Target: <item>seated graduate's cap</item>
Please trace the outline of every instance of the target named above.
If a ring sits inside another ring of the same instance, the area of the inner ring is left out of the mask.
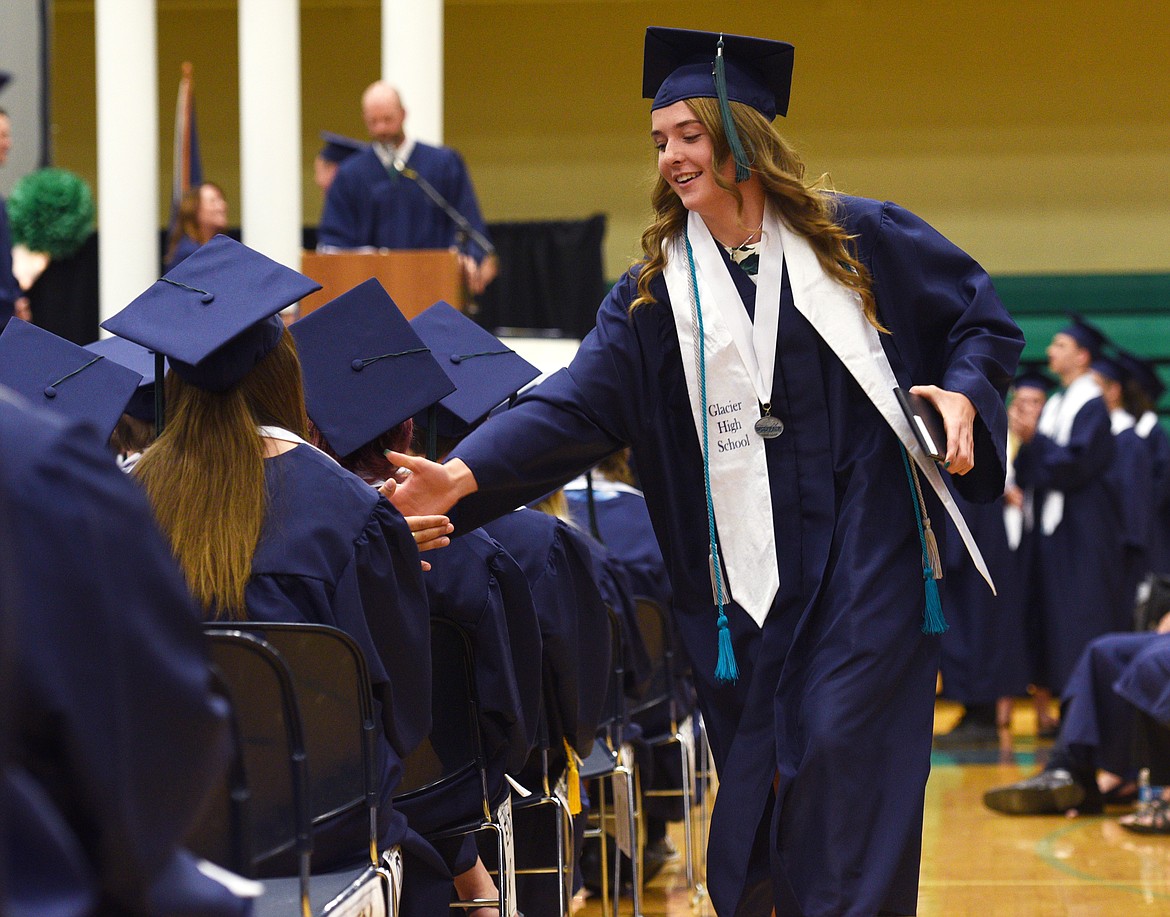
[[[1070,315],[1071,320],[1070,324],[1060,329],[1060,333],[1070,336],[1083,348],[1089,351],[1095,357],[1099,354],[1107,339],[1106,335],[1102,331],[1086,321],[1078,314],[1074,313]]]
[[[1117,362],[1129,373],[1130,378],[1142,388],[1151,401],[1156,403],[1166,391],[1166,387],[1159,376],[1153,364],[1127,351],[1118,351],[1116,358]]]
[[[1106,378],[1124,385],[1128,381],[1129,373],[1120,362],[1103,354],[1098,354],[1091,363],[1091,369]]]
[[[18,392],[34,404],[59,413],[73,420],[86,421],[96,427],[104,439],[108,439],[142,378],[139,373],[27,322],[12,318],[0,335],[0,383]]]
[[[440,401],[435,423],[437,435],[449,438],[462,437],[493,409],[540,375],[539,370],[485,329],[444,301],[440,301],[412,319],[411,324],[455,383],[457,389]],[[427,416],[416,416],[416,423],[429,428]]]
[[[289,329],[296,340],[301,361],[308,415],[338,455],[347,455],[454,391],[456,386],[377,280],[371,278],[294,323]]]
[[[276,313],[320,288],[320,284],[224,235],[217,235],[152,285],[114,317],[102,323],[103,328],[170,358],[170,367],[187,383],[212,392],[226,391],[243,379],[278,343],[285,327]]]
[[[716,61],[721,41],[726,79],[726,98],[753,107],[770,120],[787,113],[793,68],[794,46],[785,42],[746,36],[661,27],[647,27],[645,39],[643,81],[643,97],[653,99],[652,111],[689,98],[719,98],[716,82]]]
[[[84,349],[92,353],[101,355],[139,374],[142,378],[127,404],[124,412],[143,421],[153,422],[155,418],[154,392],[155,388],[155,353],[138,344],[123,338],[114,336],[86,344]]]
[[[368,146],[366,142],[328,131],[321,130],[320,135],[324,145],[318,155],[330,162],[339,163]]]
[[[1011,386],[1013,389],[1028,388],[1040,389],[1046,393],[1051,391],[1055,384],[1053,380],[1042,371],[1035,369],[1028,369],[1018,374],[1014,379]]]

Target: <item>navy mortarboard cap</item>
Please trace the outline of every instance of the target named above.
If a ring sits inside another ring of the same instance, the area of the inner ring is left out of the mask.
[[[456,386],[377,280],[371,278],[296,322],[289,328],[296,340],[301,361],[308,414],[338,455],[347,455],[454,391]]]
[[[321,131],[320,135],[324,144],[318,155],[329,162],[340,163],[353,154],[360,151],[369,145],[366,142],[327,131]]]
[[[437,435],[448,438],[461,437],[488,415],[490,411],[540,375],[540,371],[471,319],[441,300],[413,319],[411,324],[458,388],[440,401],[435,423]],[[416,422],[429,428],[428,417],[418,416]]]
[[[217,235],[150,287],[115,316],[102,323],[103,328],[169,357],[171,368],[189,384],[212,392],[226,391],[243,379],[277,344],[285,327],[276,313],[320,288],[320,284],[224,235]]]
[[[1092,370],[1108,379],[1121,384],[1125,384],[1129,377],[1129,373],[1118,361],[1100,353],[1091,363]]]
[[[1055,384],[1051,378],[1039,370],[1031,369],[1019,373],[1013,381],[1012,388],[1016,389],[1023,388],[1033,388],[1048,392],[1053,388]]]
[[[1126,351],[1119,351],[1116,357],[1118,363],[1127,370],[1130,376],[1144,391],[1151,401],[1156,403],[1166,391],[1166,387],[1152,364]]]
[[[86,421],[96,427],[104,439],[108,439],[142,378],[139,373],[24,321],[14,319],[9,321],[0,337],[0,383],[13,389],[35,404],[75,420]]]
[[[1059,331],[1071,337],[1083,348],[1087,350],[1096,358],[1107,339],[1105,334],[1097,328],[1084,320],[1080,315],[1072,314],[1070,324]]]
[[[643,79],[643,97],[653,99],[652,111],[692,98],[714,98],[720,101],[723,126],[737,166],[736,181],[745,181],[749,174],[748,158],[744,152],[727,103],[734,100],[752,107],[769,120],[787,113],[790,93],[794,51],[792,44],[762,38],[680,29],[648,27],[645,39]]]
[[[131,397],[124,412],[143,421],[153,422],[155,417],[154,395],[155,379],[155,354],[142,346],[123,338],[113,336],[85,345],[84,349],[92,353],[101,355],[132,370],[142,376],[137,389]]]

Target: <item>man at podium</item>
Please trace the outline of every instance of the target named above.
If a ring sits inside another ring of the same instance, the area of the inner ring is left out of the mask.
[[[367,87],[362,97],[362,114],[372,145],[353,155],[339,167],[327,194],[319,228],[319,252],[382,249],[458,249],[469,293],[476,295],[496,276],[496,262],[468,172],[459,154],[450,148],[427,145],[404,134],[406,112],[397,89],[380,80]]]

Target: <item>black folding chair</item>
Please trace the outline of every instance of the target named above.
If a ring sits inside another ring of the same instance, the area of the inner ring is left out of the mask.
[[[632,747],[625,739],[628,716],[625,690],[626,672],[621,623],[611,609],[610,618],[611,640],[611,670],[604,715],[592,753],[581,763],[580,775],[582,779],[595,781],[597,789],[591,796],[597,803],[597,819],[584,833],[599,840],[603,915],[615,914],[620,900],[621,880],[621,856],[613,856],[614,872],[611,883],[608,876],[610,861],[606,825],[613,822],[615,843],[625,828],[628,834],[633,904],[633,915],[641,917],[641,864],[643,841],[639,828],[638,791],[638,770]],[[613,789],[614,813],[608,814],[605,797],[605,783]]]
[[[299,913],[303,915],[386,914],[392,882],[379,865],[376,828],[378,774],[374,774],[376,733],[364,660],[349,636],[333,628],[309,624],[247,624],[226,628],[221,624],[207,625],[213,662],[230,693],[241,754],[229,780],[226,798],[211,806],[191,842],[194,850],[249,877],[264,877],[264,893],[254,908],[257,915]],[[353,850],[369,846],[369,864],[311,875],[312,830],[357,809],[369,812],[368,829],[353,839]]]
[[[490,782],[480,728],[478,696],[475,688],[474,653],[469,637],[459,625],[447,619],[431,617],[432,672],[432,732],[403,763],[403,776],[394,804],[405,813],[413,829],[431,843],[488,831],[494,836],[499,867],[498,898],[454,901],[450,907],[465,909],[498,907],[502,915],[511,915],[515,909],[515,871],[510,787],[504,777]]]

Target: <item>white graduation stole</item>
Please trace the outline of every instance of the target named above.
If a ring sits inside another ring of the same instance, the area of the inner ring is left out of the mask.
[[[778,321],[781,272],[786,262],[794,304],[845,366],[897,436],[951,516],[976,567],[994,593],[996,589],[983,558],[934,461],[923,452],[893,392],[898,383],[876,330],[864,316],[857,294],[827,276],[807,240],[791,231],[770,206],[766,208],[756,298],[756,321],[753,326],[706,225],[696,213],[689,214],[687,232],[694,254],[696,279],[703,310],[707,388],[705,404],[700,396],[693,322],[690,313],[690,269],[684,240],[671,241],[664,276],[671,301],[696,428],[702,441],[704,410],[707,414],[713,507],[732,596],[761,627],[778,587],[771,502],[764,443],[752,427],[760,412],[755,403],[763,369],[767,365],[767,390],[759,400],[770,400]],[[768,351],[762,345],[769,334],[773,343]]]
[[[1078,413],[1087,402],[1101,395],[1101,389],[1091,374],[1085,373],[1071,382],[1064,392],[1055,395],[1048,399],[1043,408],[1037,426],[1037,431],[1053,440],[1059,446],[1067,446],[1071,437],[1072,426]],[[1046,493],[1041,510],[1041,530],[1045,536],[1053,534],[1062,520],[1065,498],[1063,491],[1052,489]]]
[[[690,264],[684,240],[672,241],[664,273],[674,315],[694,421],[702,447],[706,419],[712,505],[730,596],[762,627],[779,586],[772,507],[764,443],[753,427],[760,416],[758,397],[764,370],[769,381],[762,397],[769,399],[778,325],[781,253],[776,248],[780,238],[765,227],[758,284],[756,321],[765,334],[757,335],[713,239],[699,215],[691,212],[688,219],[688,234],[694,255],[695,275],[704,328],[705,404],[701,396],[697,352],[697,328],[691,316],[692,290]],[[765,265],[771,264],[773,278],[764,274]],[[757,339],[763,349],[771,355],[757,354]]]

